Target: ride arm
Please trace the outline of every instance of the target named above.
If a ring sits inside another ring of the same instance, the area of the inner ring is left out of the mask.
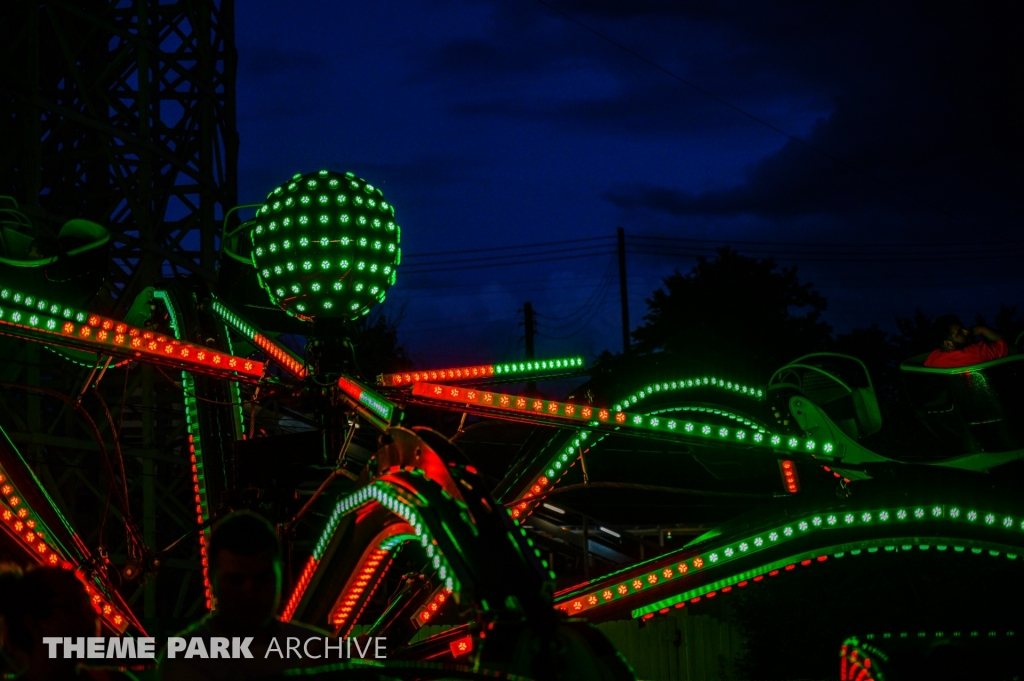
[[[789,409],[797,425],[803,430],[807,437],[829,440],[836,443],[829,462],[857,466],[867,463],[878,463],[888,461],[886,457],[879,455],[864,447],[850,437],[832,421],[822,409],[803,396],[792,396],[789,401]],[[845,470],[850,479],[865,479],[871,477],[862,472]],[[823,460],[829,460],[826,456]]]

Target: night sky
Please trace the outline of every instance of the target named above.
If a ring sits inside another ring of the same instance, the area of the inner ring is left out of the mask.
[[[248,1],[237,3],[238,103],[240,203],[256,202],[294,173],[328,168],[355,172],[383,190],[403,230],[403,265],[384,309],[400,321],[401,336],[419,366],[522,358],[521,306],[529,299],[539,315],[538,358],[621,349],[617,271],[612,256],[616,226],[627,232],[631,323],[641,324],[645,299],[673,269],[690,270],[695,256],[725,244],[754,257],[773,253],[829,298],[826,320],[840,332],[875,323],[895,331],[894,318],[915,312],[993,315],[1000,303],[1024,303],[1024,204],[1024,57],[1021,3],[866,3],[667,2],[637,0],[290,2]]]

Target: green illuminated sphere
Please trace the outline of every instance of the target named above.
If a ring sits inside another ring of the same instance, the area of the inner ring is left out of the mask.
[[[260,284],[268,293],[272,301],[290,315],[303,319],[324,318],[355,318],[366,313],[376,304],[384,301],[388,288],[394,284],[401,257],[399,228],[394,219],[394,210],[379,190],[353,174],[322,170],[308,175],[295,175],[291,181],[273,190],[257,213],[252,229],[252,258]]]

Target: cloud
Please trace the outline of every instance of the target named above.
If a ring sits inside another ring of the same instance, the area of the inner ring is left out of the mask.
[[[822,24],[809,38],[784,32],[793,45],[781,44],[769,20],[759,32],[744,19],[735,21],[735,31],[750,38],[750,50],[766,59],[761,68],[782,72],[781,80],[793,83],[825,83],[824,74],[831,68],[831,81],[821,89],[833,109],[806,134],[785,142],[778,151],[749,164],[738,186],[699,192],[667,182],[660,184],[617,183],[609,188],[604,198],[623,211],[706,218],[755,216],[771,223],[815,216],[838,218],[850,228],[873,214],[888,226],[899,221],[908,232],[925,233],[935,229],[948,233],[974,228],[979,239],[1012,238],[1023,208],[1018,190],[1024,178],[1020,159],[1024,153],[1024,91],[1018,85],[1024,76],[1024,53],[1010,26],[1019,26],[1020,8],[999,18],[989,9],[960,14],[937,6],[915,18],[897,13],[891,22],[867,22],[872,13],[861,9],[845,33],[837,26]],[[744,107],[770,125],[775,121],[756,107]],[[791,54],[803,54],[805,64],[793,62]],[[853,55],[843,52],[856,45]]]

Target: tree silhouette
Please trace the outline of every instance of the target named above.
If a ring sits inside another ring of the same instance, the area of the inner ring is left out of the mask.
[[[648,312],[644,317],[645,323],[632,333],[638,353],[669,353],[682,362],[744,380],[765,382],[774,370],[805,353],[828,349],[832,327],[819,319],[828,302],[809,284],[801,284],[795,268],[779,268],[773,259],[748,258],[724,246],[714,259],[700,258],[689,274],[678,272],[663,279],[663,285],[647,300]]]

